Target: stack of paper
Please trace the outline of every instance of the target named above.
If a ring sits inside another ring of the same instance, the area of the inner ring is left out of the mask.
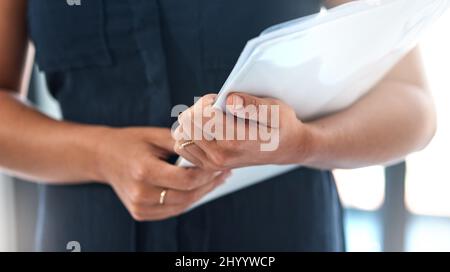
[[[364,95],[382,79],[389,70],[417,44],[423,31],[427,28],[449,8],[450,0],[361,0],[348,3],[321,13],[280,24],[267,29],[258,37],[249,41],[221,90],[214,106],[225,110],[226,96],[231,92],[242,92],[261,97],[272,97],[282,100],[295,110],[299,119],[306,121],[344,109],[350,106]],[[280,166],[271,165],[236,169],[226,183],[203,198],[194,207],[229,193],[286,172],[300,166],[296,165]],[[179,166],[190,166],[189,161],[181,160]]]

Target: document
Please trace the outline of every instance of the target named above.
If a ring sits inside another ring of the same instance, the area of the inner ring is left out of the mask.
[[[262,32],[260,36],[249,41],[240,56],[235,66],[220,91],[214,106],[224,111],[227,95],[231,92],[243,92],[256,96],[277,98],[291,106],[300,120],[306,121],[333,113],[349,107],[370,91],[418,42],[424,31],[450,7],[450,0],[361,0],[348,3],[320,13],[273,26]],[[267,165],[235,169],[226,182],[195,204],[193,208],[209,201],[287,172],[301,166],[297,165]],[[193,166],[187,160],[181,159],[177,165],[184,167]]]

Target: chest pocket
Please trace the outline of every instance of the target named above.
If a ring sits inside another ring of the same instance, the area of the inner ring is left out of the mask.
[[[29,0],[28,13],[30,35],[36,46],[36,57],[40,69],[49,72],[67,69],[72,69],[93,66],[105,66],[111,64],[111,56],[106,42],[105,27],[104,0]]]

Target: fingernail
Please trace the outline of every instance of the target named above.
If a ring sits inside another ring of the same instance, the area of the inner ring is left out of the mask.
[[[232,95],[232,104],[234,109],[237,110],[241,110],[244,106],[244,101],[241,96],[236,95]]]

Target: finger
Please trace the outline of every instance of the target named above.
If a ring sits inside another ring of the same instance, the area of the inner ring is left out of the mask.
[[[201,104],[205,106],[208,105],[212,105],[215,101],[217,97],[217,94],[210,93],[205,95],[198,100],[196,104]]]
[[[201,149],[206,153],[211,152],[217,151],[221,148],[217,145],[217,141],[213,138],[209,137],[198,137],[193,139],[194,143]],[[183,139],[192,139],[188,132],[182,128],[180,130],[183,135]],[[199,134],[203,133],[201,128],[196,126],[193,126],[195,130],[198,130],[198,132],[193,132]]]
[[[225,182],[226,178],[230,177],[230,173],[229,171],[223,172],[215,177],[211,182],[207,184],[192,191],[186,192],[187,191],[168,190],[166,196],[166,200],[165,205],[184,205],[189,206],[199,200],[204,196]]]
[[[216,177],[213,182],[209,184],[200,190],[196,193],[193,194],[192,198],[188,198],[186,204],[187,208],[191,206],[202,199],[206,195],[211,192],[225,183],[227,178],[232,174],[229,170],[228,172],[224,172],[217,176]]]
[[[179,117],[179,122],[180,126],[176,133],[178,139],[191,139],[199,143],[196,143],[205,150],[216,147],[215,146],[214,140],[224,140],[229,138],[234,139],[234,131],[233,127],[235,123],[232,115],[228,116],[218,109],[211,107],[215,99],[216,95],[206,95],[199,100],[195,105],[184,112]],[[230,128],[226,127],[228,124]]]
[[[200,161],[200,163],[199,167],[201,167],[205,164],[204,163],[208,158],[204,150],[203,150],[198,146],[194,143],[193,145],[190,145],[184,148],[185,152],[189,153],[190,155]]]
[[[133,211],[133,215],[134,219],[141,222],[150,221],[156,221],[163,220],[179,215],[184,212],[187,208],[183,205],[174,206],[174,205],[167,206],[165,205],[159,205],[161,206],[142,207],[138,210]]]
[[[278,118],[281,102],[277,100],[270,98],[263,98],[257,97],[242,93],[231,93],[227,98],[226,103],[226,107],[229,112],[236,116],[240,118],[251,120],[271,127],[278,127]]]
[[[248,136],[250,140],[257,140],[258,134],[257,128],[252,130],[247,129],[250,127],[249,123],[253,123],[256,128],[257,126],[256,122],[246,120],[237,118],[231,115],[226,116],[232,120],[227,125],[232,128],[226,130],[227,136],[223,139],[215,140],[217,139],[210,140],[206,139],[200,140],[194,140],[195,146],[197,147],[190,146],[184,150],[176,148],[176,152],[181,155],[184,156],[193,163],[199,167],[204,169],[219,170],[226,169],[228,164],[225,164],[225,160],[230,164],[235,154],[240,152],[242,148],[246,146]],[[189,137],[186,133],[183,138]],[[238,119],[235,123],[234,119]]]
[[[193,115],[193,107],[190,107],[185,111],[178,116],[178,121],[179,125],[175,131],[175,136],[177,136],[177,141],[181,140],[179,139],[188,140],[192,139],[195,137],[194,132],[192,125]]]
[[[151,130],[149,130],[149,139],[153,145],[154,145],[164,150],[169,151],[172,153],[174,152],[173,150],[173,146],[175,141],[172,136],[171,133],[170,129],[162,128],[151,128]],[[157,133],[154,132],[156,131]]]
[[[206,139],[211,140],[215,138],[220,138],[223,134],[221,128],[224,118],[224,114],[219,110],[214,108],[210,105],[205,106],[201,104],[202,102],[200,101],[192,107],[187,110],[180,115],[178,121],[180,125],[181,129],[184,133],[184,136],[189,138],[193,140],[199,140]]]
[[[202,124],[204,124],[209,120],[215,117],[216,114],[220,114],[221,113],[220,109],[217,109],[213,107],[216,95],[207,95],[203,97],[192,107],[193,118],[194,124],[202,126]]]
[[[165,162],[160,161],[157,163],[152,165],[152,167],[156,167],[158,169],[153,176],[146,181],[152,185],[170,189],[173,189],[187,191],[193,190],[209,182],[214,174],[215,173],[211,171],[207,171],[197,168],[185,168],[176,166]]]
[[[207,194],[215,189],[219,186],[223,184],[225,179],[231,174],[227,172],[219,175],[210,183],[200,188],[195,191],[187,192],[189,193],[178,191],[167,191],[166,200],[164,205],[157,204],[152,206],[142,206],[137,210],[134,211],[134,216],[138,218],[139,221],[152,221],[166,219],[181,214]]]
[[[177,205],[189,202],[195,201],[198,194],[202,195],[208,191],[212,188],[218,186],[222,182],[230,175],[230,171],[225,171],[218,174],[213,174],[211,178],[210,182],[194,190],[190,191],[182,191],[173,189],[169,189],[160,187],[150,186],[145,189],[141,189],[138,196],[132,196],[128,193],[128,198],[133,199],[131,202],[135,205],[146,207],[157,206],[161,205],[160,200],[161,194],[166,190],[164,205]]]
[[[182,142],[177,142],[175,145],[174,149],[176,153],[182,157],[187,160],[194,165],[198,167],[202,168],[203,165],[202,158],[198,158],[200,157],[195,155],[191,152],[195,147],[195,149],[199,149],[200,148],[194,145],[196,144],[185,146],[186,147],[181,147]],[[197,152],[194,153],[197,154]]]
[[[188,124],[190,121],[193,117],[193,112],[197,112],[201,114],[206,107],[210,106],[214,103],[215,99],[218,96],[215,94],[207,94],[199,99],[195,104],[183,112],[179,115],[178,122],[181,124],[185,120],[189,120]]]
[[[183,129],[181,125],[177,125],[179,126],[174,130],[173,130],[172,134],[172,138],[173,138],[175,142],[184,141],[189,141],[190,139],[183,133]],[[174,146],[176,145],[175,143]]]

